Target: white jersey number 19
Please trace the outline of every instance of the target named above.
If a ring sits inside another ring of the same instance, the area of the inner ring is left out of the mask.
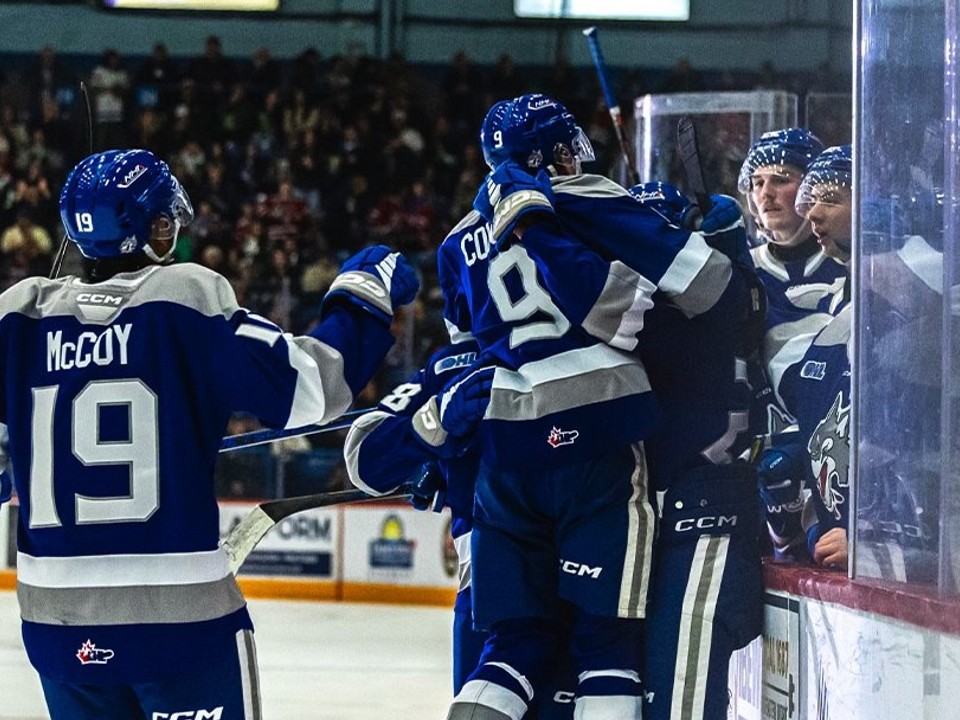
[[[129,468],[130,490],[125,496],[92,497],[74,494],[77,524],[146,521],[159,508],[159,458],[157,397],[140,379],[92,381],[75,397],[71,405],[72,453],[85,466],[106,465],[123,465]],[[54,487],[56,469],[53,465],[54,431],[54,414],[59,386],[33,388],[32,459],[29,477],[30,491],[30,507],[29,524],[31,528],[57,527],[62,525],[56,507]],[[100,435],[100,409],[107,406],[126,406],[129,420],[129,437],[124,440],[101,440]]]

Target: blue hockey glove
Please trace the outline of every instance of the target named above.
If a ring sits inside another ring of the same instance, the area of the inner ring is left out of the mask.
[[[466,447],[466,442],[476,429],[483,417],[490,400],[495,368],[490,367],[469,370],[453,381],[439,394],[430,398],[414,415],[412,420],[414,432],[422,442],[432,449],[443,459],[459,455]]]
[[[549,176],[543,169],[534,176],[514,161],[508,160],[488,174],[480,188],[474,201],[474,207],[492,226],[492,236],[498,245],[504,237],[509,237],[521,218],[531,213],[546,213],[551,216],[555,214],[552,203],[553,195]]]
[[[636,185],[630,188],[629,192],[640,205],[659,214],[672,224],[689,229],[697,229],[701,217],[698,207],[684,194],[676,187],[670,184],[662,182],[649,182]]]
[[[742,219],[742,212],[736,200],[728,195],[711,195],[712,206],[708,212],[704,215],[698,229],[703,235],[710,235],[732,227]]]
[[[414,509],[422,511],[427,510],[438,513],[442,511],[446,500],[446,482],[439,468],[433,462],[423,465],[411,485],[411,494],[410,501]]]
[[[774,544],[781,547],[792,544],[803,535],[801,518],[806,496],[804,491],[805,479],[809,473],[809,455],[803,443],[794,442],[769,448],[762,452],[756,466],[760,497],[764,506],[766,519]]]
[[[377,245],[360,251],[345,261],[323,301],[323,307],[345,300],[358,305],[389,323],[396,308],[412,302],[419,289],[419,281],[415,271],[404,256],[384,245]]]
[[[0,472],[0,505],[10,500],[12,496],[13,488],[12,478],[7,472]]]

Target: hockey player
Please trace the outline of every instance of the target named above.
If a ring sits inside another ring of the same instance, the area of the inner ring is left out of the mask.
[[[648,309],[630,325],[613,325],[607,336],[639,334],[642,356],[649,325],[665,330],[692,317],[690,329],[663,339],[663,350],[672,352],[669,360],[660,362],[660,369],[689,365],[691,376],[697,374],[690,348],[670,344],[683,336],[709,349],[709,339],[695,328],[710,317],[729,317],[732,325],[744,318],[749,296],[730,257],[708,246],[703,235],[683,229],[652,207],[641,207],[629,193],[603,177],[580,174],[584,140],[575,121],[561,104],[540,95],[517,98],[505,124],[492,112],[488,114],[481,140],[489,165],[512,161],[535,172],[547,170],[553,177],[551,185],[540,191],[551,200],[565,231],[573,231],[577,241],[593,248],[619,266],[640,269],[666,315]],[[692,433],[689,447],[675,438],[679,419],[672,403],[664,406],[664,429],[654,435],[662,443],[659,461],[650,460],[654,482],[662,489],[671,489],[668,526],[674,531],[669,554],[686,578],[692,569],[716,568],[716,588],[724,571],[713,560],[726,555],[731,532],[700,532],[708,523],[696,513],[726,512],[733,506],[742,511],[743,542],[735,540],[732,547],[745,546],[745,564],[738,561],[739,552],[732,549],[729,570],[742,569],[747,573],[737,581],[751,602],[742,625],[714,644],[718,672],[711,674],[713,687],[720,688],[719,712],[726,713],[726,659],[722,653],[735,634],[749,639],[759,631],[759,575],[749,527],[757,512],[754,481],[749,469],[729,467],[711,477],[694,472],[698,465],[730,464],[740,425],[746,429],[744,389],[737,387],[738,375],[731,343],[724,342],[719,349],[725,386],[709,388],[702,398],[706,403],[713,394],[721,411],[683,421],[700,432]],[[732,199],[718,199],[717,212],[709,217],[706,227],[717,234],[711,240],[737,258],[746,252],[739,211]],[[688,668],[683,659],[697,651],[687,643],[669,650],[668,670],[654,695],[663,718],[670,712],[674,667]],[[707,676],[682,673],[676,692],[702,704]],[[688,622],[709,617],[717,597],[704,598],[683,609]],[[484,572],[477,558],[476,595],[482,595]],[[730,578],[723,583],[731,602],[738,603]],[[470,232],[447,239],[444,246],[452,249]],[[614,710],[607,716],[601,704],[597,717],[624,717]],[[651,604],[665,609],[673,598]],[[637,527],[641,540],[650,527]],[[523,198],[515,198],[510,205],[523,206]],[[682,620],[677,612],[672,621],[664,620],[663,625]],[[704,668],[706,658],[689,667]],[[691,598],[697,597],[695,587],[687,589]],[[673,448],[684,452],[671,458]],[[729,230],[740,239],[731,242]],[[477,491],[482,505],[483,488]]]
[[[757,395],[751,424],[756,434],[776,433],[793,423],[792,413],[773,392],[784,369],[799,358],[811,337],[829,318],[814,311],[818,302],[844,272],[843,267],[829,258],[818,244],[811,230],[809,221],[795,211],[796,196],[805,168],[824,149],[820,140],[806,129],[794,127],[765,133],[750,149],[740,171],[738,187],[758,225],[760,244],[751,251],[759,275],[767,294],[767,329],[762,348],[760,367],[751,366],[751,382]]]
[[[451,341],[475,338],[487,360],[497,365],[489,404],[476,438],[480,452],[472,541],[474,622],[490,632],[480,663],[455,698],[448,717],[522,718],[567,647],[566,616],[573,606],[573,657],[579,677],[575,713],[583,718],[640,718],[640,619],[645,605],[653,526],[641,443],[655,425],[656,411],[643,367],[624,351],[636,348],[635,334],[650,303],[651,284],[619,262],[605,260],[565,234],[554,218],[547,175],[533,176],[516,163],[505,162],[490,175],[476,201],[479,210],[465,217],[441,244],[438,267]],[[574,122],[559,130],[575,134],[567,138],[571,159],[590,157],[589,143]]]
[[[60,197],[61,219],[84,258],[84,278],[25,279],[0,297],[0,439],[14,473],[20,504],[18,535],[18,591],[27,656],[39,674],[51,718],[58,720],[154,718],[190,713],[239,718],[262,718],[250,616],[218,542],[218,509],[213,490],[213,468],[230,414],[244,410],[274,428],[329,421],[347,409],[393,343],[389,328],[395,306],[412,301],[419,283],[405,259],[383,246],[368,248],[346,261],[324,301],[319,324],[305,337],[291,337],[272,323],[239,307],[227,279],[195,264],[168,265],[179,228],[192,220],[191,202],[166,164],[146,150],[110,150],[83,159],[68,176]]]
[[[523,159],[552,158],[554,204],[563,225],[585,243],[658,281],[654,307],[646,313],[637,346],[664,412],[661,429],[646,442],[652,489],[665,494],[646,632],[646,654],[643,681],[650,704],[645,715],[666,718],[672,713],[686,713],[693,717],[725,717],[727,701],[726,682],[729,654],[759,633],[761,589],[756,551],[756,492],[751,470],[733,461],[745,443],[747,392],[742,358],[757,341],[749,336],[759,307],[751,301],[756,279],[746,246],[739,210],[731,198],[714,197],[715,207],[694,234],[684,227],[696,218],[696,210],[672,187],[657,184],[635,189],[635,199],[606,178],[579,173],[579,168],[556,155],[548,139]],[[695,586],[706,570],[718,592],[705,597]],[[690,643],[690,632],[695,623],[706,629],[707,644]],[[739,527],[709,527],[711,517],[738,518]],[[529,109],[542,103],[540,97],[517,99]],[[528,139],[539,140],[533,123],[526,128]]]
[[[835,292],[821,301],[820,310],[829,313],[830,322],[813,338],[802,358],[784,371],[778,391],[796,412],[799,431],[784,436],[761,457],[759,470],[761,489],[768,507],[768,523],[779,523],[775,542],[797,545],[797,536],[817,565],[847,569],[850,498],[849,468],[851,417],[850,375],[851,303],[849,281],[845,279]],[[923,506],[898,473],[894,457],[861,443],[861,470],[865,481],[856,520],[864,551],[860,560],[877,559],[877,574],[892,579],[907,580],[907,573],[923,574],[930,565],[923,556],[931,534],[924,527]],[[796,197],[797,211],[805,214],[824,252],[848,268],[853,250],[851,228],[852,196],[852,148],[847,145],[828,148],[809,166]],[[901,272],[919,277],[932,275],[926,271],[936,253],[920,237],[914,237],[893,252],[883,251],[868,258],[874,268],[897,266]],[[861,355],[861,375],[876,383],[888,380],[882,361],[867,347]],[[880,310],[870,331],[876,335],[891,331],[903,318],[898,309]],[[771,517],[770,507],[790,508]],[[871,292],[871,303],[883,303],[882,297]],[[936,288],[926,285],[928,295],[938,294]],[[810,490],[808,503],[800,502],[806,498],[804,484]],[[907,528],[907,532],[891,532],[891,528]]]
[[[450,508],[452,519],[451,531],[459,561],[459,587],[455,604],[453,663],[455,694],[462,687],[466,676],[474,668],[484,641],[484,635],[472,629],[470,587],[471,580],[469,546],[472,525],[474,484],[478,465],[477,453],[469,441],[489,402],[493,368],[473,372],[447,394],[444,388],[475,364],[478,355],[475,343],[468,342],[443,348],[432,355],[424,367],[406,382],[399,385],[380,401],[376,409],[358,418],[349,429],[344,448],[347,471],[352,483],[369,494],[380,495],[391,492],[415,475],[412,502],[419,508],[440,511],[444,505]],[[424,426],[439,408],[445,409],[438,421],[447,432],[446,441],[438,446],[424,440],[424,434],[434,435]]]

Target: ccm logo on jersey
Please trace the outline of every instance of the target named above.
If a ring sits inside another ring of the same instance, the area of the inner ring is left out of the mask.
[[[99,293],[80,293],[76,299],[78,303],[84,303],[100,305],[120,306],[123,300],[123,296],[117,296]]]
[[[686,518],[679,520],[675,523],[675,530],[678,532],[684,532],[694,530],[705,530],[722,529],[726,527],[732,528],[736,526],[738,521],[738,515],[728,516],[719,515],[721,516],[706,516],[698,518]]]
[[[580,577],[588,576],[594,579],[598,579],[602,571],[602,567],[592,568],[588,565],[560,559],[560,568],[562,572]]]
[[[222,705],[212,710],[181,711],[172,713],[156,712],[152,713],[152,720],[221,720],[223,709]]]

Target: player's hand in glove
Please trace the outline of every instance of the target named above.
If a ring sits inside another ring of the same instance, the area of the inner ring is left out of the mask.
[[[485,177],[474,201],[474,207],[492,226],[492,236],[498,245],[512,234],[517,227],[538,219],[536,215],[551,217],[555,215],[552,203],[553,195],[549,176],[543,169],[533,176],[516,162],[508,159]]]
[[[763,451],[758,460],[756,467],[760,497],[764,507],[767,524],[776,549],[783,551],[789,547],[802,545],[805,541],[801,519],[806,497],[804,480],[809,472],[809,455],[804,444],[799,442],[787,442],[778,444]]]
[[[323,301],[323,310],[333,304],[344,301],[353,303],[376,315],[389,324],[396,309],[413,301],[419,289],[420,284],[415,271],[404,256],[384,245],[377,245],[360,251],[345,261]]]
[[[462,453],[466,448],[466,442],[477,428],[485,413],[490,400],[495,368],[489,366],[468,370],[448,384],[442,392],[430,398],[413,416],[413,428],[418,438],[442,458],[449,458]]]
[[[730,229],[742,220],[742,211],[734,198],[723,194],[710,195],[712,205],[701,220],[698,230],[705,235],[711,235],[718,232]]]
[[[415,510],[428,510],[438,513],[442,511],[446,501],[446,481],[440,470],[435,463],[427,463],[421,467],[411,484],[411,494],[410,501]]]

